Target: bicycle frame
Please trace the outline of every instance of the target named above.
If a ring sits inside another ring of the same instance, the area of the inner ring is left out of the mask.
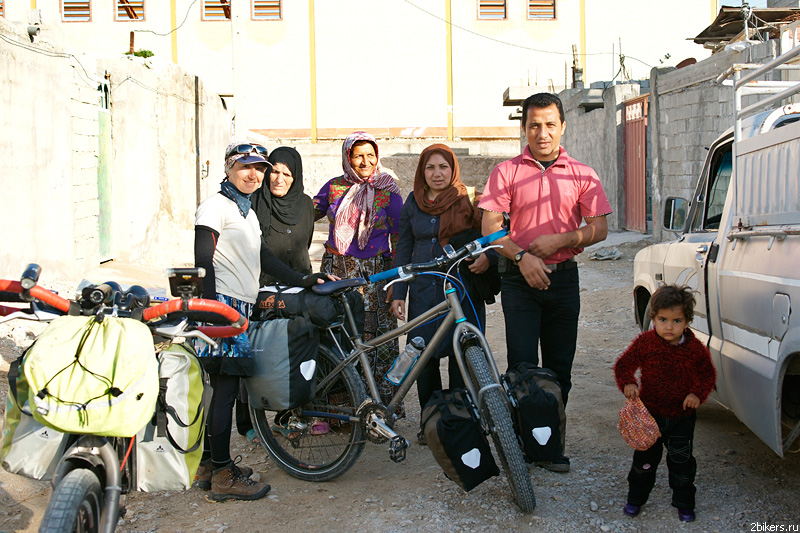
[[[415,318],[388,332],[364,342],[357,334],[347,335],[348,340],[354,345],[352,350],[344,350],[333,332],[334,328],[343,328],[343,324],[336,324],[326,329],[336,346],[345,356],[344,360],[322,381],[318,385],[318,389],[322,389],[346,367],[354,363],[357,358],[361,364],[363,377],[367,382],[372,399],[380,404],[380,396],[375,378],[367,357],[367,352],[404,335],[421,325],[444,315],[443,320],[428,344],[385,408],[391,414],[403,400],[436,350],[445,339],[451,326],[457,324],[452,337],[454,355],[466,387],[470,395],[480,406],[484,388],[476,392],[465,363],[462,348],[462,340],[472,335],[487,356],[488,361],[496,382],[495,386],[502,387],[499,373],[484,335],[478,327],[467,321],[456,289],[449,280],[445,284],[445,300]],[[356,332],[355,320],[346,298],[342,295],[338,296],[344,305],[346,319],[350,326],[350,331]],[[480,409],[478,409],[476,415],[480,416]]]

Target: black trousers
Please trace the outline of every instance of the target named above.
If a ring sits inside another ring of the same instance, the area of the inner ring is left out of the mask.
[[[210,380],[213,391],[209,409],[209,413],[207,421],[203,460],[211,458],[215,467],[219,467],[230,462],[230,443],[234,403],[239,391],[239,377],[209,373]]]
[[[555,371],[562,390],[563,403],[566,407],[571,386],[571,371],[577,343],[578,322],[580,311],[580,293],[578,267],[567,270],[552,272],[549,276],[551,284],[547,290],[540,290],[530,287],[521,274],[504,275],[502,279],[502,304],[504,312],[508,363],[510,369],[520,362],[527,362]],[[539,348],[541,344],[542,361],[539,365]]]
[[[663,447],[667,449],[667,465],[669,473],[669,485],[673,492],[672,505],[677,508],[693,510],[695,506],[695,498],[696,488],[694,484],[696,473],[696,461],[693,455],[693,436],[696,418],[696,412],[688,416],[679,418],[666,418],[654,415],[662,435],[655,444],[645,451],[635,451],[632,466],[628,476],[629,487],[628,502],[635,505],[645,504],[656,481],[656,472],[663,453]]]

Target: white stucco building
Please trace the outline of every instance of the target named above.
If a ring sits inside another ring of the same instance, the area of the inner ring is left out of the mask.
[[[599,80],[648,78],[651,67],[673,65],[688,57],[705,58],[709,53],[687,39],[707,26],[717,14],[717,0],[631,1],[621,0],[234,0],[171,0],[0,0],[2,15],[9,21],[40,24],[40,39],[51,33],[77,51],[96,57],[120,55],[128,51],[133,37],[135,50],[148,50],[200,76],[207,88],[227,97],[226,104],[236,106],[237,129],[252,129],[273,138],[339,138],[356,129],[367,129],[381,137],[518,138],[518,124],[508,120],[509,110],[502,105],[502,91],[511,86],[537,85],[557,92],[571,84],[574,46],[587,84]],[[620,49],[625,59],[621,70]]]

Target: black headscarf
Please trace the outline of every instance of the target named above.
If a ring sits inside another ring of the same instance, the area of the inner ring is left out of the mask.
[[[283,146],[277,148],[269,154],[268,161],[273,164],[282,163],[289,168],[293,177],[293,182],[285,197],[275,197],[271,194],[269,186],[269,175],[266,176],[262,185],[253,195],[253,207],[261,225],[265,228],[269,228],[272,216],[282,223],[291,226],[296,225],[300,220],[303,213],[303,205],[302,200],[304,192],[302,162],[300,154],[294,148]]]

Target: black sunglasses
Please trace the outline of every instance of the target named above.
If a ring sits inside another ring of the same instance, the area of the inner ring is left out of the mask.
[[[249,154],[253,152],[266,158],[268,154],[268,152],[266,148],[262,146],[253,144],[240,144],[233,147],[226,155],[226,159],[231,156],[235,154]]]

